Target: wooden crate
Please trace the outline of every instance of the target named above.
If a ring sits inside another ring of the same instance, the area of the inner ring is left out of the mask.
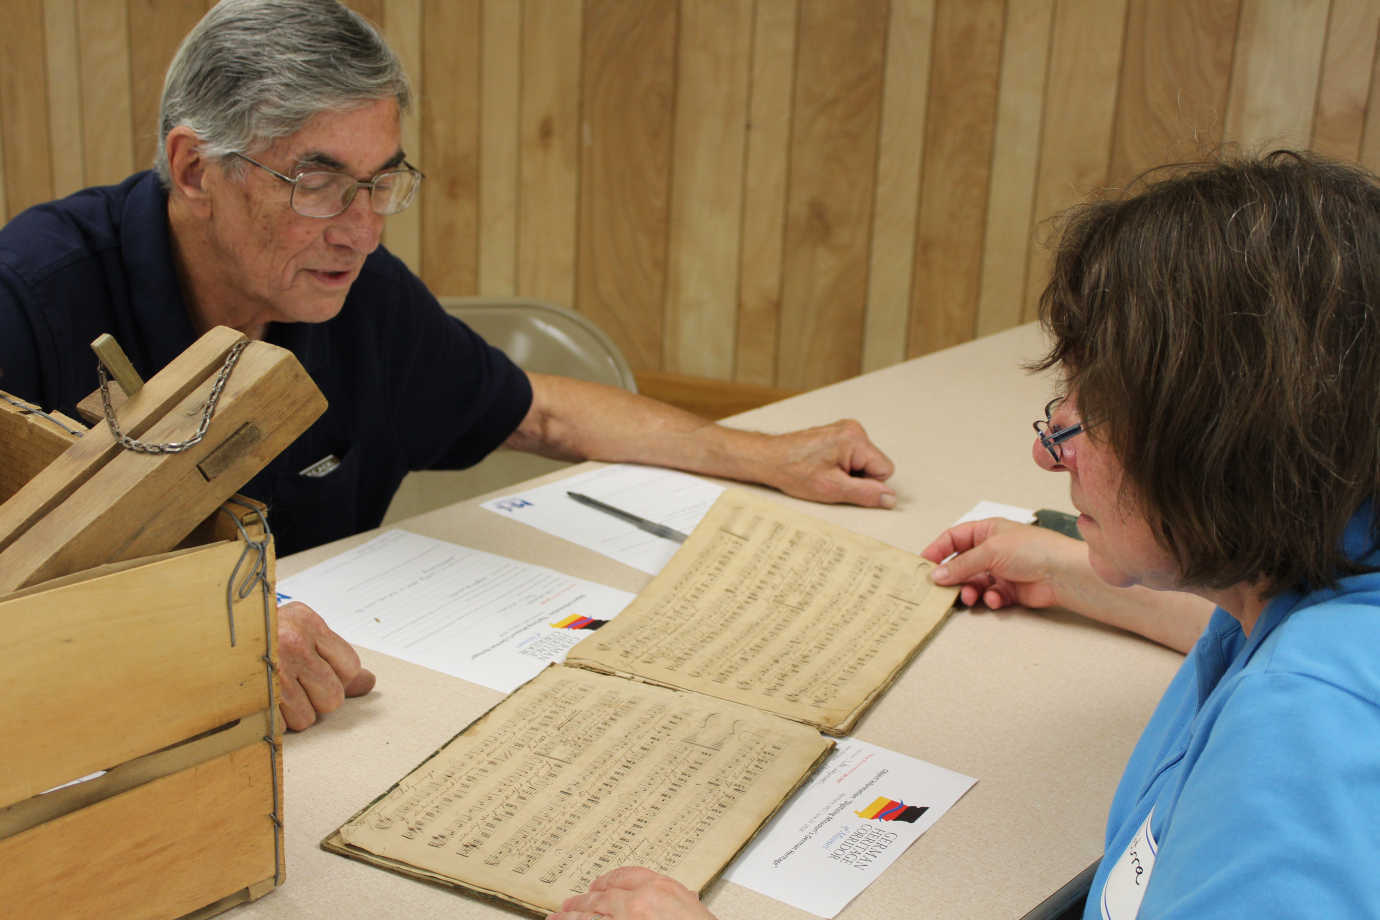
[[[283,881],[281,733],[271,666],[277,659],[272,546],[257,510],[232,500],[176,551],[92,568],[0,596],[0,660],[5,660],[6,690],[0,699],[0,913],[17,917],[207,917],[265,893]],[[0,502],[72,442],[60,423],[26,413],[0,401]],[[245,538],[263,546],[261,578],[252,577],[260,555]]]

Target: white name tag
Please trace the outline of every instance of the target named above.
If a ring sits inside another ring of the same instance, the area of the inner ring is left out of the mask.
[[[1101,895],[1101,915],[1104,920],[1133,920],[1137,915],[1155,863],[1157,847],[1151,828],[1153,809],[1130,841],[1124,853],[1108,874]]]

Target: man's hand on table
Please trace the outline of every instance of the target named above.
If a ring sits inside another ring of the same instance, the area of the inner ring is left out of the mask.
[[[278,607],[279,666],[278,671],[279,705],[288,729],[299,731],[314,724],[318,716],[335,710],[348,698],[368,693],[374,686],[375,676],[361,665],[360,659],[351,645],[331,629],[315,611],[301,602],[291,602]]]
[[[776,454],[773,473],[763,480],[791,497],[826,503],[845,503],[868,507],[891,508],[895,506],[895,492],[884,483],[894,473],[894,464],[869,438],[861,424],[851,418],[824,425],[773,436],[771,442]]]
[[[677,881],[646,868],[629,866],[613,870],[595,879],[586,893],[567,898],[560,911],[550,914],[546,920],[593,920],[600,917],[609,920],[715,920],[694,894]]]

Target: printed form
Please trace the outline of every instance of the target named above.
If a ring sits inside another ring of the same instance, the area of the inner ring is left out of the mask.
[[[575,502],[566,492],[576,491],[638,516],[689,534],[724,490],[723,486],[682,472],[620,463],[484,502],[484,508],[598,552],[649,574],[658,574],[680,547],[679,543],[651,535],[626,522]]]
[[[504,692],[511,692],[551,663],[562,661],[569,649],[615,616],[634,598],[632,594],[541,567],[401,530],[390,530],[365,544],[278,582],[278,602],[300,601],[309,605],[346,641]]]

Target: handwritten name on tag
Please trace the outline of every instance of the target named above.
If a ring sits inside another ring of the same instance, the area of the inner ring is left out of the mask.
[[[1101,915],[1104,920],[1133,920],[1137,915],[1156,860],[1157,846],[1151,827],[1153,807],[1142,825],[1133,836],[1124,853],[1108,874],[1101,896]]]

